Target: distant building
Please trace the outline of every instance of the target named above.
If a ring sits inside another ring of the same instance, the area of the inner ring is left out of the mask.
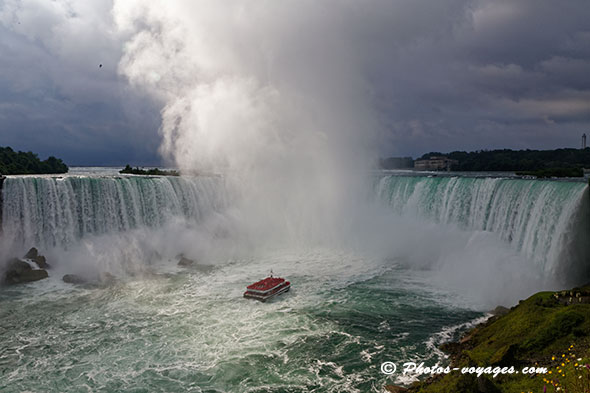
[[[414,169],[424,171],[450,171],[453,165],[459,164],[457,160],[453,160],[443,156],[432,156],[428,159],[422,159],[414,161]]]
[[[587,145],[586,144],[586,135],[585,132],[582,136],[582,149],[585,149]]]

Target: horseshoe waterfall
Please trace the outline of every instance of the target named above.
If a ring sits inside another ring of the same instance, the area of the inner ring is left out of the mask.
[[[359,216],[350,211],[339,234],[330,233],[323,242],[311,244],[300,241],[277,243],[254,214],[246,214],[229,179],[218,176],[121,176],[113,170],[108,174],[49,176],[8,176],[2,187],[2,230],[0,241],[2,258],[22,257],[31,246],[47,257],[48,279],[0,288],[1,391],[79,391],[304,392],[380,392],[384,383],[409,384],[416,378],[398,373],[389,377],[378,371],[380,363],[391,360],[423,362],[430,365],[448,361],[438,347],[486,318],[486,312],[499,304],[509,306],[541,289],[556,289],[588,281],[589,188],[582,182],[483,177],[382,174],[366,182],[369,194]],[[243,299],[244,287],[267,275],[270,269],[291,281],[292,291],[266,304]],[[276,221],[291,230],[291,220]],[[72,284],[68,274],[85,281]]]

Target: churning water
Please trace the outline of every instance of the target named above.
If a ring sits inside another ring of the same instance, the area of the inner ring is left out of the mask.
[[[390,240],[387,257],[344,247],[241,247],[232,232],[231,202],[222,177],[142,177],[95,174],[87,176],[43,177],[8,177],[3,190],[2,252],[17,255],[36,245],[53,265],[49,279],[27,285],[0,288],[0,391],[113,392],[356,392],[381,391],[384,384],[409,382],[402,375],[384,376],[379,370],[382,361],[445,362],[437,344],[459,334],[463,325],[481,316],[497,299],[498,293],[510,293],[512,301],[552,282],[549,278],[576,269],[584,252],[577,239],[586,232],[587,189],[583,183],[488,178],[384,176],[377,181],[376,193],[396,222],[382,226],[379,236]],[[292,281],[293,291],[267,304],[242,299],[243,287],[267,274],[270,269]],[[61,282],[63,273],[113,272],[119,279],[110,285],[74,286]],[[198,267],[185,269],[175,266],[180,252],[199,259]],[[476,270],[488,281],[500,280],[503,285],[486,287],[479,280]],[[452,279],[472,282],[477,291]],[[528,278],[532,287],[520,287]],[[513,274],[516,283],[504,278]],[[484,292],[484,299],[472,296]]]

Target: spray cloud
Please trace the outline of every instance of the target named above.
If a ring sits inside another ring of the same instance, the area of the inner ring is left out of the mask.
[[[222,173],[236,185],[243,204],[240,214],[250,223],[250,230],[270,227],[272,233],[287,231],[297,236],[305,232],[314,236],[326,231],[325,224],[342,215],[343,209],[361,187],[355,183],[371,163],[370,145],[378,125],[371,104],[371,96],[349,26],[362,9],[352,2],[330,2],[296,1],[287,2],[203,1],[195,2],[186,0],[171,2],[116,1],[113,10],[118,27],[130,37],[119,69],[132,83],[145,89],[162,101],[161,153],[184,171],[200,171]]]

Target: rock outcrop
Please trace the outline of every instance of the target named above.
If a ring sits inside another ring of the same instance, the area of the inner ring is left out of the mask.
[[[117,281],[117,277],[109,272],[101,272],[98,279],[100,283],[100,284],[107,285],[111,285],[116,283]]]
[[[27,259],[31,260],[37,264],[39,268],[43,269],[47,269],[51,267],[49,265],[46,261],[46,260],[45,256],[39,254],[37,248],[33,247],[25,254],[24,258]]]
[[[31,282],[40,280],[48,277],[47,271],[43,269],[33,269],[30,264],[25,261],[21,260],[17,258],[14,258],[7,263],[4,280],[5,284],[15,284]]]
[[[584,286],[568,290],[553,292],[538,292],[507,311],[503,307],[495,310],[497,315],[491,317],[467,333],[460,341],[443,344],[440,348],[450,356],[450,367],[460,368],[477,366],[502,369],[513,367],[517,370],[522,366],[537,365],[547,369],[532,374],[518,371],[495,376],[485,372],[480,376],[471,373],[453,372],[446,375],[432,377],[414,383],[408,387],[408,393],[436,393],[443,392],[466,393],[489,393],[531,391],[539,392],[551,386],[570,386],[582,376],[575,375],[579,370],[575,361],[576,357],[585,358],[588,339],[590,330],[590,286]],[[555,375],[557,370],[562,370],[562,375]],[[578,354],[574,355],[573,348],[578,348]]]
[[[65,274],[62,279],[65,283],[76,284],[86,284],[88,281],[84,278],[80,276],[73,274]]]
[[[186,257],[182,256],[179,261],[178,264],[178,266],[185,267],[189,267],[195,264],[195,261]]]
[[[37,249],[33,247],[26,253],[22,259],[14,258],[8,261],[0,271],[4,271],[3,283],[10,284],[16,284],[36,281],[49,277],[48,273],[46,269],[50,268],[44,256],[39,254]]]

